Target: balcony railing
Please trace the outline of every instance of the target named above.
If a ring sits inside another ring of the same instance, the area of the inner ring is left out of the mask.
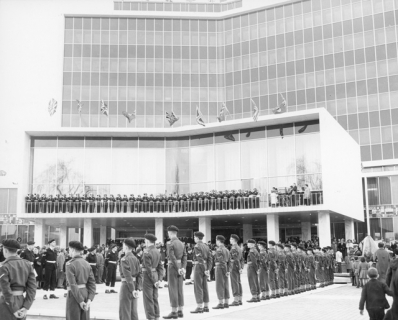
[[[291,207],[306,206],[323,205],[323,191],[312,191],[308,197],[304,195],[304,192],[299,192],[295,194],[277,194],[277,198],[273,200],[272,194],[268,194],[268,203],[270,207]]]

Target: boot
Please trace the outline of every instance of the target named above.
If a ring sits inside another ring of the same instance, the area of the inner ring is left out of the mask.
[[[183,318],[183,311],[182,310],[178,310],[177,314],[178,316],[178,318]]]
[[[203,313],[203,311],[204,313],[203,308],[201,308],[197,307],[194,311],[191,311],[192,314],[196,314]]]
[[[165,319],[178,319],[178,313],[176,312],[171,312],[169,315],[165,316],[162,317]]]
[[[217,305],[218,306],[211,308],[214,309],[224,309],[224,304],[220,303]]]

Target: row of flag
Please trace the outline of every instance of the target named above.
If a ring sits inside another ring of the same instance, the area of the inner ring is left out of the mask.
[[[217,117],[218,121],[221,122],[226,121],[228,116],[231,117],[231,115],[227,107],[225,101],[221,108]],[[287,103],[285,99],[281,93],[282,103],[271,111],[275,114],[280,114],[286,112]],[[255,122],[257,121],[261,111],[253,99],[251,99],[252,117]],[[196,106],[196,123],[202,126],[206,126],[203,115],[200,110],[198,106]],[[179,119],[172,110],[171,112],[166,112],[166,118],[172,127]],[[51,117],[56,112],[57,108],[57,102],[55,99],[51,99],[49,103],[48,110]],[[101,99],[100,106],[100,111],[104,116],[109,116],[109,109],[106,103]],[[126,117],[130,124],[136,117],[136,112],[129,113],[125,111],[122,111],[122,115]],[[78,112],[79,112],[80,116],[84,105],[80,100],[76,100]]]

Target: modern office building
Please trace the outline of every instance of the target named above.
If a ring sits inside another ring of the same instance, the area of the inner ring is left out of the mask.
[[[398,95],[397,22],[398,3],[393,0],[367,1],[346,0],[270,1],[131,1],[61,1],[46,8],[45,15],[36,4],[26,1],[3,1],[0,6],[0,21],[16,32],[11,36],[0,30],[5,45],[16,49],[0,55],[0,62],[11,85],[0,88],[5,103],[24,112],[23,125],[4,124],[14,136],[16,161],[8,166],[18,175],[17,217],[36,223],[34,237],[40,242],[47,235],[58,235],[63,244],[77,232],[86,244],[102,242],[109,237],[141,236],[150,229],[163,238],[164,228],[171,223],[179,224],[187,237],[200,228],[207,234],[238,233],[245,239],[252,237],[282,239],[292,236],[308,239],[317,234],[324,245],[330,243],[331,237],[361,239],[367,231],[374,237],[393,239],[398,231],[397,205],[398,197],[398,108],[393,107]],[[260,194],[260,208],[177,213],[26,213],[24,200],[26,193],[66,194],[71,193],[118,194],[182,193],[257,188]],[[309,183],[316,200],[311,206],[271,207],[271,188],[288,188],[293,182],[301,187]],[[50,118],[46,109],[51,97],[58,101],[58,111]],[[220,124],[217,117],[224,102],[231,115]],[[272,110],[284,101],[288,104],[286,113],[274,115]],[[165,115],[172,110],[179,119],[171,128]],[[202,112],[206,127],[197,124],[197,107]],[[252,116],[254,103],[260,110],[260,116],[255,123]],[[20,56],[20,62],[16,67],[5,62]],[[130,123],[123,113],[137,115]],[[101,105],[108,107],[108,115],[101,114]],[[6,110],[10,120],[17,116],[10,110]],[[10,180],[0,186],[12,187]],[[22,26],[16,17],[25,21]],[[21,8],[27,12],[19,16]]]

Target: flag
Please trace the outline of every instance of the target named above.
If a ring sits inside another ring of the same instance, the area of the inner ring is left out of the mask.
[[[48,110],[51,117],[56,111],[57,107],[57,101],[55,99],[51,99],[48,106]]]
[[[108,108],[107,104],[102,100],[101,99],[100,109],[101,113],[107,116],[109,115]]]
[[[203,119],[203,115],[202,115],[201,111],[200,111],[198,106],[196,106],[196,120],[199,125],[205,126],[205,123]]]
[[[308,126],[306,125],[305,125],[297,131],[299,132],[297,133],[302,133],[306,131],[304,130],[306,130]]]
[[[280,94],[282,98],[282,103],[278,106],[276,108],[272,109],[272,112],[275,114],[280,114],[286,112],[287,103],[282,94]]]
[[[122,111],[122,114],[128,119],[129,123],[136,118],[136,112],[134,111],[131,113],[127,113],[126,111]]]
[[[229,135],[224,135],[224,138],[231,141],[235,141],[235,139],[233,135],[231,134],[227,134]]]
[[[255,100],[251,99],[251,104],[253,108],[253,119],[255,122],[259,119],[258,118],[260,111],[258,107],[254,101]]]
[[[225,121],[227,116],[230,116],[230,114],[229,110],[228,110],[226,105],[225,102],[224,102],[221,109],[220,108],[219,116],[217,118],[219,122]]]
[[[76,99],[77,104],[77,108],[80,115],[81,114],[82,108],[84,104],[83,103],[82,104],[80,100]]]
[[[166,112],[166,118],[168,119],[170,126],[174,126],[172,125],[180,119],[175,115],[173,111],[169,112],[171,113]]]

